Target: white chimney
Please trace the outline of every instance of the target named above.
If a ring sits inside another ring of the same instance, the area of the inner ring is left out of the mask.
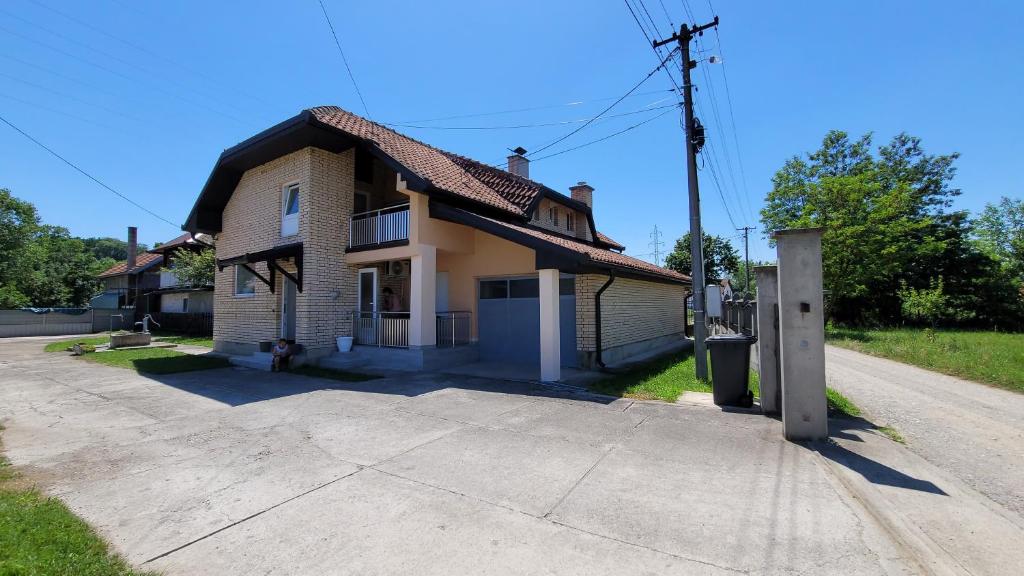
[[[130,270],[136,267],[137,261],[137,228],[133,226],[128,227],[127,250],[127,269]]]
[[[524,156],[528,151],[521,147],[517,147],[507,159],[508,161],[508,171],[513,174],[525,178],[529,178],[529,160]]]

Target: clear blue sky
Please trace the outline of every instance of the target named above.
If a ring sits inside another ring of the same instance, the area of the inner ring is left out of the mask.
[[[177,2],[10,0],[0,5],[0,114],[124,194],[177,223],[184,220],[220,151],[311,105],[332,104],[363,113],[317,1]],[[739,148],[735,146],[721,67],[703,63],[695,79],[709,136],[715,142],[723,190],[737,226],[753,225],[774,171],[791,155],[814,149],[827,130],[873,131],[880,143],[902,130],[921,137],[929,153],[961,152],[956,184],[965,191],[957,206],[976,211],[1000,195],[1022,196],[1024,58],[1024,6],[1016,2],[719,2],[721,50],[713,32],[703,38],[706,55],[723,55]],[[548,1],[492,2],[348,2],[325,0],[373,120],[396,122],[554,105],[540,110],[430,122],[435,126],[490,126],[546,123],[590,117],[643,78],[658,62],[623,2]],[[657,224],[667,249],[687,227],[682,134],[674,112],[621,135],[532,165],[532,177],[560,191],[582,179],[595,187],[595,214],[599,227],[638,256],[651,253],[649,233]],[[127,224],[140,226],[140,240],[151,244],[174,237],[178,230],[136,209],[58,161],[0,124],[0,185],[37,205],[46,222],[66,226],[77,236],[123,236]],[[534,149],[579,125],[567,124],[537,128],[470,131],[399,129],[429,143],[488,162],[498,162],[516,145]],[[705,227],[714,234],[736,236],[707,168],[700,173]],[[632,112],[669,103],[669,78],[660,72],[608,114]],[[660,113],[656,110],[597,122],[539,156],[598,139]],[[662,1],[677,26],[687,5],[702,22],[713,15],[707,0]],[[669,19],[658,0],[645,0],[651,18],[667,34]],[[773,259],[758,230],[751,257]],[[710,101],[713,89],[722,126],[717,126]]]

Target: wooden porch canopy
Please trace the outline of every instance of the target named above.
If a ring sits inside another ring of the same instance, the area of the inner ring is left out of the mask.
[[[218,270],[222,272],[225,267],[238,265],[247,269],[260,280],[269,286],[271,293],[275,293],[276,279],[276,272],[280,273],[295,284],[299,292],[303,292],[303,244],[301,242],[281,246],[261,251],[224,259],[217,259]],[[293,275],[281,267],[278,260],[294,259],[297,274]],[[250,265],[265,261],[270,275],[269,280],[258,272]]]

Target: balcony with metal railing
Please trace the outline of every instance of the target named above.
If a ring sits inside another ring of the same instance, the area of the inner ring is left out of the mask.
[[[353,326],[354,342],[360,345],[393,348],[409,348],[410,312],[355,312]],[[471,312],[452,311],[450,312],[440,312],[435,315],[436,343],[437,348],[452,348],[470,343],[472,330]]]
[[[351,215],[348,244],[349,249],[370,249],[398,245],[408,242],[410,230],[410,205],[407,203]]]

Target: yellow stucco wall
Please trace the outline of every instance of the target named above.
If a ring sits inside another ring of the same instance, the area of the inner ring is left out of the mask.
[[[535,275],[535,251],[475,229],[448,223],[463,230],[472,240],[471,253],[459,253],[439,251],[437,258],[437,272],[449,272],[449,306],[450,310],[471,311],[473,316],[473,338],[477,337],[476,321],[477,317],[477,279],[482,278],[518,275]]]

